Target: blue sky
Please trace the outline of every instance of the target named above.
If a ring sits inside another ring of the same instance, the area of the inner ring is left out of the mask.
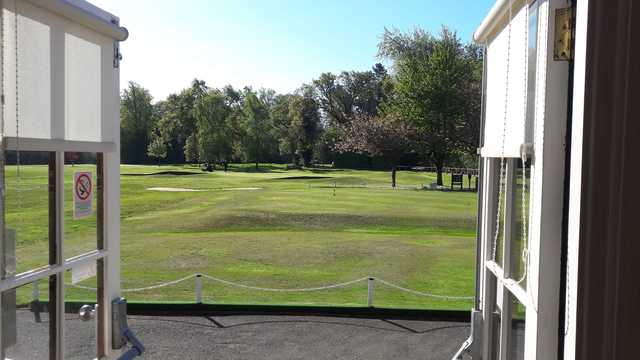
[[[123,25],[129,29],[131,37],[121,45],[124,58],[121,71],[121,86],[134,81],[149,89],[156,101],[187,86],[193,78],[204,79],[209,86],[220,87],[229,84],[238,87],[247,86],[272,88],[279,92],[290,92],[324,72],[339,72],[343,70],[368,70],[376,61],[377,43],[385,27],[407,31],[417,26],[434,33],[444,24],[457,31],[463,41],[471,41],[472,34],[493,4],[494,0],[377,0],[373,1],[337,0],[226,0],[88,0],[96,5],[119,16]]]

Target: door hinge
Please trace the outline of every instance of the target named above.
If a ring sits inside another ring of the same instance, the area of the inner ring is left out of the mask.
[[[568,61],[573,60],[574,56],[573,52],[575,28],[575,8],[573,7],[556,9],[555,16],[555,26],[554,49],[554,60],[559,61]]]

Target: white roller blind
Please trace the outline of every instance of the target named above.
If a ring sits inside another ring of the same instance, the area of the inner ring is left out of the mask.
[[[520,157],[520,145],[525,142],[526,93],[527,56],[526,52],[528,40],[526,36],[526,28],[528,24],[525,8],[520,8],[518,12],[514,13],[511,22],[511,35],[509,36],[508,18],[504,23],[503,27],[490,39],[487,45],[486,68],[486,93],[483,156],[492,157]]]
[[[4,29],[4,52],[3,56],[5,100],[4,136],[32,139],[92,142],[113,142],[117,140],[119,91],[117,87],[118,72],[113,67],[114,40],[67,18],[25,0],[3,1]],[[17,33],[17,69],[16,73],[15,8],[18,14]]]
[[[68,33],[65,37],[65,112],[66,117],[65,138],[69,140],[90,141],[101,141],[101,70],[101,49],[99,45]]]

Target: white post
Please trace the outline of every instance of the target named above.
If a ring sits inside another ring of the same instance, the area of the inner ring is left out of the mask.
[[[201,304],[202,302],[202,275],[200,274],[196,274],[195,281],[195,300],[197,304]]]
[[[367,306],[369,307],[373,307],[373,300],[374,284],[375,278],[373,277],[368,277],[368,281],[367,283],[368,287]]]
[[[34,319],[36,323],[40,323],[41,321],[40,308],[41,308],[39,299],[40,297],[40,293],[38,281],[34,281],[32,284],[32,296],[31,309],[34,314]]]
[[[32,300],[35,302],[39,302],[40,292],[39,288],[38,281],[34,281],[32,284]]]

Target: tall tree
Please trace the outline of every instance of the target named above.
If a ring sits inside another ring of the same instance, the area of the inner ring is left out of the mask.
[[[321,135],[322,143],[320,148],[336,150],[336,145],[341,139],[340,129],[346,126],[361,115],[368,116],[377,116],[382,106],[393,90],[393,82],[383,64],[377,63],[368,71],[344,71],[338,75],[326,72],[313,82],[316,92],[316,96],[322,115],[322,130]]]
[[[298,138],[298,132],[292,122],[290,109],[294,96],[290,94],[284,95],[277,95],[272,106],[270,115],[274,131],[278,141],[278,145],[280,153],[287,157],[294,165],[298,164],[297,148]]]
[[[259,162],[264,158],[270,142],[271,129],[268,108],[258,97],[255,93],[249,89],[245,96],[243,106],[243,112],[246,131],[246,136],[244,139],[244,144],[248,159],[252,159],[255,163],[256,169],[259,169]]]
[[[165,112],[166,105],[166,101],[159,101],[153,105],[153,125],[150,129],[150,136],[149,143],[147,147],[147,154],[149,157],[157,159],[159,165],[161,160],[166,159],[168,154],[168,142],[166,128],[164,132],[160,124]]]
[[[208,89],[204,81],[196,79],[194,79],[191,84],[190,88],[183,90],[181,98],[180,118],[180,130],[186,137],[184,148],[185,159],[189,162],[195,163],[195,162],[199,161],[198,132],[195,116],[195,106],[197,101],[207,94]]]
[[[291,126],[297,138],[297,152],[302,159],[304,166],[310,166],[313,157],[313,153],[318,136],[320,125],[320,120],[319,107],[314,97],[314,90],[312,86],[304,85],[293,98],[290,104],[289,111],[289,116],[291,120]]]
[[[150,142],[160,141],[164,142],[167,152],[167,161],[174,162],[181,162],[185,161],[195,162],[198,160],[197,143],[197,130],[194,112],[194,107],[197,99],[207,93],[208,89],[203,81],[194,79],[189,88],[183,89],[179,94],[171,94],[162,104],[160,115],[155,127],[152,132],[152,137]]]
[[[153,116],[154,110],[151,102],[152,98],[148,90],[133,82],[129,82],[128,87],[124,89],[121,98],[121,161],[124,163],[142,163],[148,160],[146,148],[149,142],[151,133],[150,130],[153,126]]]
[[[159,149],[159,143],[163,143],[162,147],[166,149],[166,153],[162,151],[160,152],[153,151],[157,155],[166,154],[162,158],[169,162],[178,163],[184,162],[184,147],[185,137],[180,131],[180,121],[182,97],[176,94],[171,94],[162,104],[157,106],[157,115],[159,119],[152,130],[151,138],[149,146],[155,143],[154,147]],[[152,150],[148,147],[148,153]],[[156,158],[157,156],[149,154]]]
[[[379,103],[381,99],[378,98],[378,91],[380,87],[378,83],[378,78],[373,71],[351,71],[347,72],[342,72],[339,78],[344,88],[348,93],[352,103],[352,107],[349,113],[371,116],[377,115]]]
[[[148,156],[151,157],[156,158],[159,164],[161,159],[165,159],[167,156],[167,145],[160,135],[152,136],[152,140],[148,146],[147,151]]]
[[[318,99],[320,106],[324,113],[328,123],[332,125],[344,124],[351,120],[353,113],[353,98],[342,83],[338,76],[331,73],[322,73],[319,78],[312,82],[315,87],[318,95]]]
[[[420,151],[437,167],[437,184],[442,185],[442,174],[445,163],[451,159],[458,150],[468,148],[468,136],[464,129],[478,121],[478,116],[469,111],[469,101],[474,101],[469,94],[469,88],[478,86],[474,70],[478,60],[477,56],[471,56],[462,44],[456,34],[443,27],[439,37],[435,37],[424,31],[419,29],[407,34],[394,30],[385,30],[379,46],[379,56],[393,60],[396,77],[396,93],[393,106],[395,112],[415,125],[421,132]]]
[[[396,188],[396,172],[398,163],[403,156],[411,151],[413,146],[412,142],[416,135],[415,129],[407,122],[402,120],[393,114],[388,114],[385,116],[377,116],[359,115],[351,122],[343,127],[341,139],[336,145],[337,151],[346,152],[351,152],[376,156],[381,156],[385,158],[392,164],[391,179],[391,183],[392,187]]]
[[[247,160],[246,156],[246,152],[244,148],[244,144],[247,133],[244,118],[243,106],[244,102],[245,94],[241,89],[235,89],[230,85],[226,85],[222,90],[226,103],[230,110],[227,121],[230,128],[230,137],[232,141],[232,151],[231,160],[242,162]]]
[[[195,108],[195,117],[197,122],[198,136],[197,135],[200,159],[208,163],[220,162],[226,165],[231,160],[232,152],[232,140],[230,128],[228,121],[231,110],[225,101],[225,97],[217,90],[211,90],[197,101]]]
[[[198,140],[196,131],[192,132],[186,139],[184,147],[184,153],[186,162],[193,164],[197,163],[200,160],[199,155]]]
[[[377,115],[380,105],[385,99],[391,89],[388,85],[389,75],[382,64],[378,63],[373,66],[371,71],[344,71],[337,76],[331,73],[324,73],[312,83],[316,90],[318,103],[329,123],[343,125],[353,119],[354,115],[361,114],[372,116]]]

